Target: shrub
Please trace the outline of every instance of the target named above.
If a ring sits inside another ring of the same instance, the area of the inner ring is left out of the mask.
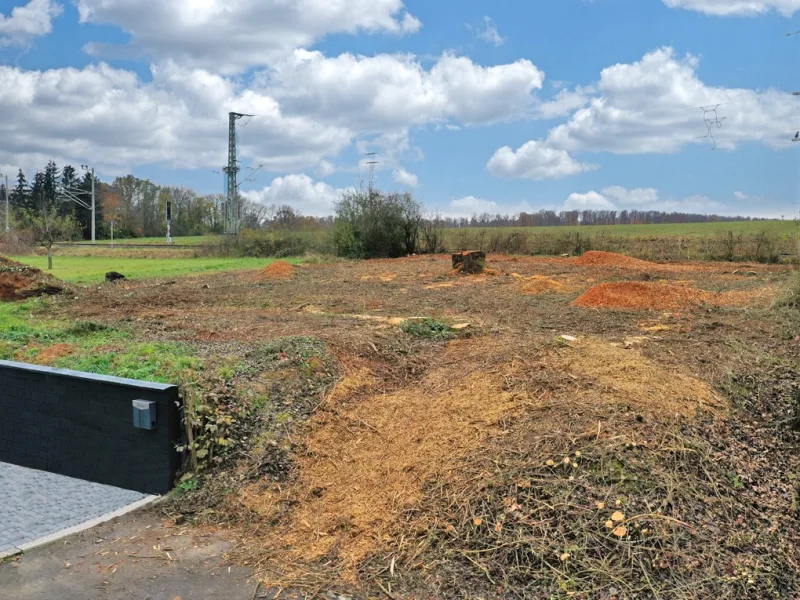
[[[415,252],[417,244],[421,219],[421,209],[419,204],[409,193],[385,195],[375,189],[364,192],[348,192],[335,206],[336,217],[333,235],[333,241],[338,255],[350,258],[394,258]]]

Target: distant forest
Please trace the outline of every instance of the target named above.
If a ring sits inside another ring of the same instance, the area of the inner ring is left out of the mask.
[[[766,219],[740,216],[728,216],[697,214],[692,213],[630,210],[617,211],[607,210],[577,210],[556,212],[551,210],[541,210],[535,213],[520,213],[516,215],[485,214],[459,218],[440,217],[439,221],[447,228],[480,227],[524,227],[547,226],[607,225],[623,225],[714,222],[754,221],[770,220]]]
[[[161,186],[147,180],[129,175],[115,178],[111,185],[95,179],[97,238],[109,238],[110,222],[114,221],[115,237],[152,237],[166,235],[165,213],[168,200],[172,205],[172,234],[176,236],[221,233],[223,228],[223,194],[200,195],[190,188],[179,186]],[[767,220],[749,217],[709,215],[691,213],[631,210],[581,210],[563,211],[541,210],[534,213],[520,213],[515,215],[483,214],[460,218],[436,216],[429,219],[446,228],[656,224],[749,221]],[[64,188],[78,191],[81,199],[89,201],[92,181],[90,172],[67,165],[60,169],[51,160],[43,170],[36,172],[31,180],[20,170],[15,181],[9,181],[9,200],[14,214],[24,211],[39,212],[55,206],[60,214],[72,216],[79,223],[84,239],[90,239],[91,212],[70,200],[65,200],[60,192]],[[304,216],[291,205],[265,205],[243,200],[243,226],[251,229],[317,230],[330,228],[334,222],[333,216],[320,217]],[[5,197],[4,185],[0,182],[0,199]]]

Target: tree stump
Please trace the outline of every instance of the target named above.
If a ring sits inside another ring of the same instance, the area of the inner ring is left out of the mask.
[[[112,271],[105,274],[105,282],[115,282],[119,280],[123,280],[127,278],[123,274],[113,271]]]
[[[486,254],[482,251],[464,251],[452,255],[452,263],[453,269],[457,270],[463,274],[477,274],[482,273],[486,265]]]

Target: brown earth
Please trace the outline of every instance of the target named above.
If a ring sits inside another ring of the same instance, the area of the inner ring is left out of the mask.
[[[251,565],[266,581],[286,583],[311,595],[333,588],[359,596],[406,598],[596,598],[614,587],[618,598],[793,598],[800,594],[800,546],[791,473],[800,472],[796,435],[788,428],[793,396],[778,385],[780,365],[796,365],[799,325],[791,315],[751,308],[754,299],[765,303],[790,275],[788,267],[721,263],[655,265],[624,270],[607,264],[578,264],[579,259],[488,255],[495,276],[452,277],[449,256],[306,265],[282,285],[259,285],[255,273],[231,272],[184,278],[167,288],[156,281],[131,282],[123,289],[78,290],[78,300],[58,299],[48,309],[64,319],[92,319],[118,326],[134,321],[137,339],[187,343],[206,361],[223,356],[263,373],[260,345],[300,335],[321,339],[341,372],[337,385],[298,396],[294,391],[270,391],[264,422],[280,410],[281,426],[268,432],[281,454],[262,465],[247,445],[205,479],[209,491],[215,479],[234,474],[218,497],[203,489],[175,504],[200,522],[224,523],[239,540],[232,556]],[[407,319],[423,315],[448,323],[469,323],[462,340],[417,339],[398,328]],[[630,310],[596,312],[573,300],[583,292],[597,293],[598,288]],[[525,293],[526,283],[563,282],[563,293]],[[306,418],[291,412],[305,402],[315,407]],[[294,372],[300,379],[309,366],[300,355]],[[623,513],[623,525],[605,526],[615,512]],[[271,475],[277,463],[287,465],[278,477]],[[235,384],[243,392],[250,385],[244,377]],[[659,283],[640,279],[658,271]]]
[[[34,360],[35,363],[45,365],[49,365],[59,359],[70,355],[75,352],[75,348],[71,344],[65,343],[59,343],[46,347],[40,351]]]
[[[0,256],[0,301],[15,301],[38,296],[51,295],[59,293],[65,289],[65,285],[60,281],[36,268],[20,264]]]

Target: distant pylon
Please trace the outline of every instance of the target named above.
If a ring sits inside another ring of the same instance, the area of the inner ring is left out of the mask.
[[[244,117],[251,117],[255,115],[232,112],[229,112],[229,121],[228,165],[222,169],[226,176],[225,230],[227,234],[238,235],[240,227],[241,215],[241,205],[239,192],[238,173],[240,169],[238,165],[237,154],[236,131],[236,121]]]

